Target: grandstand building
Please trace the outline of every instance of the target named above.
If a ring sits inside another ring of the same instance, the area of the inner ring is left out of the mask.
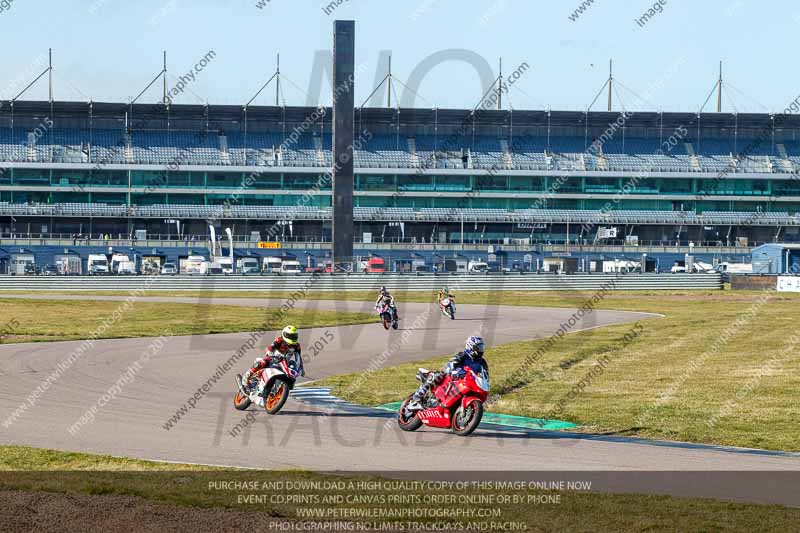
[[[355,214],[357,242],[367,232],[373,242],[435,243],[445,247],[466,242],[530,247],[539,244],[651,244],[725,246],[800,241],[800,118],[790,115],[702,113],[636,113],[457,110],[356,108],[355,119]],[[31,237],[46,239],[77,235],[131,238],[139,229],[155,240],[205,238],[208,222],[233,229],[237,239],[309,243],[330,242],[331,110],[302,107],[263,107],[18,101],[0,106],[0,239]]]

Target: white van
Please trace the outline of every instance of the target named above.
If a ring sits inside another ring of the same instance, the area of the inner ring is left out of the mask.
[[[295,260],[283,260],[281,266],[281,273],[290,274],[297,274],[301,272],[301,266],[299,261]]]
[[[257,274],[260,272],[258,260],[252,257],[241,258],[236,260],[237,271],[241,274],[245,275],[250,274]]]
[[[718,265],[719,272],[727,274],[753,274],[753,267],[752,263],[739,263],[723,262]]]
[[[208,271],[209,264],[203,256],[195,255],[191,255],[186,258],[184,262],[186,274],[206,274]]]
[[[226,256],[215,256],[211,264],[211,268],[216,272],[218,269],[223,274],[232,274],[233,272],[232,261],[230,257]]]
[[[90,275],[104,275],[109,273],[109,264],[106,255],[100,254],[89,254],[87,262],[87,268]]]
[[[264,257],[262,261],[262,271],[265,273],[278,273],[282,271],[282,260],[278,257]]]
[[[473,273],[485,273],[489,271],[489,267],[487,263],[483,261],[469,261],[468,266],[468,272]]]
[[[111,261],[111,272],[120,275],[131,275],[136,273],[135,262],[130,259],[128,255],[124,254],[113,254]]]

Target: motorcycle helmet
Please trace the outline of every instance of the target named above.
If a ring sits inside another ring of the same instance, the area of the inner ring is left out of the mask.
[[[478,336],[471,336],[466,340],[465,347],[465,353],[476,359],[481,359],[484,354],[484,341],[482,337]]]
[[[288,345],[293,346],[298,343],[299,336],[298,329],[292,325],[288,325],[282,330],[281,335],[284,340]]]

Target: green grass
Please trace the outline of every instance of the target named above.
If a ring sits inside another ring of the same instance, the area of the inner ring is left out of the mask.
[[[763,292],[677,291],[669,293],[640,291],[611,293],[598,304],[598,308],[661,313],[665,317],[641,320],[631,343],[623,340],[625,333],[631,334],[633,324],[608,327],[567,335],[554,344],[530,366],[524,361],[547,340],[513,342],[487,351],[492,373],[492,393],[501,395],[489,408],[494,412],[533,417],[551,417],[576,423],[586,432],[603,432],[663,439],[793,451],[800,451],[796,428],[800,427],[800,403],[796,402],[800,384],[800,345],[787,352],[788,340],[800,322],[800,296],[772,293],[766,303],[734,329],[723,343],[718,341],[729,326],[747,315]],[[447,359],[442,357],[375,371],[365,381],[363,373],[332,377],[318,384],[333,387],[333,393],[353,402],[375,405],[399,400],[416,388],[415,371],[419,365],[438,369]],[[592,293],[505,293],[491,295],[493,301],[508,305],[580,307]],[[557,405],[585,377],[605,358],[604,370],[597,371],[591,382],[558,410]],[[486,303],[486,293],[466,292],[457,294],[459,303]],[[771,368],[766,365],[775,356],[783,362]],[[411,293],[404,298],[425,298]]]
[[[598,303],[597,308],[653,312],[666,316],[640,321],[642,330],[631,343],[623,343],[623,336],[631,330],[632,324],[614,326],[568,335],[551,347],[530,367],[523,362],[543,344],[544,340],[515,342],[488,351],[492,372],[493,393],[502,395],[490,408],[495,412],[538,418],[556,412],[556,418],[580,424],[585,432],[604,432],[664,439],[792,451],[800,451],[796,428],[800,426],[800,404],[796,401],[800,383],[800,349],[774,369],[764,365],[772,358],[786,353],[787,339],[796,332],[800,317],[800,295],[772,292],[767,303],[735,330],[716,352],[701,357],[736,319],[744,316],[764,293],[760,291],[630,291],[611,293]],[[364,373],[330,378],[320,384],[334,386],[334,392],[353,402],[374,405],[399,400],[416,387],[414,376],[418,363],[378,370],[363,380]],[[593,294],[576,292],[515,292],[493,293],[463,291],[457,294],[459,303],[487,303],[560,307],[579,307]],[[604,370],[559,411],[554,411],[560,400],[595,367],[599,358],[608,357]],[[372,292],[312,293],[307,299],[338,299],[363,300],[374,297]],[[426,292],[396,293],[400,308],[405,301],[432,301],[434,295]],[[281,298],[284,293],[213,293],[219,297]],[[444,363],[444,356],[420,363],[434,368]],[[184,295],[209,297],[209,292],[198,292]],[[234,313],[244,315],[246,308],[238,307]],[[364,381],[363,386],[353,387],[354,380]]]
[[[193,335],[261,330],[278,330],[290,322],[302,328],[375,322],[374,314],[295,309],[280,317],[278,308],[249,307],[203,304],[181,304],[148,302],[145,297],[136,301],[126,310],[122,310],[123,301],[71,301],[0,298],[0,333],[2,343],[54,341],[83,339],[102,329],[98,338],[121,338],[159,336],[165,331],[171,331],[173,335]],[[107,328],[99,328],[105,322],[111,325]]]
[[[375,477],[330,475],[295,470],[289,471],[228,469],[147,461],[15,446],[0,446],[0,489],[73,494],[132,496],[164,504],[187,507],[222,508],[264,513],[264,517],[279,517],[297,521],[299,508],[318,507],[339,509],[405,507],[394,504],[379,505],[342,503],[320,505],[298,504],[243,503],[238,501],[239,494],[326,494],[332,491],[262,490],[215,490],[213,482],[254,481],[259,484],[281,482],[338,482],[381,481]],[[474,506],[500,509],[502,516],[491,520],[498,522],[515,521],[539,531],[592,531],[603,530],[625,532],[656,531],[789,531],[797,526],[800,510],[781,506],[734,503],[712,500],[624,494],[602,494],[579,492],[543,492],[524,489],[516,491],[476,490],[469,493],[477,495],[501,494],[511,496],[560,495],[560,503],[523,505],[508,503]],[[453,489],[425,491],[403,491],[404,496],[453,495]],[[426,508],[449,508],[451,505],[421,504]],[[378,489],[369,493],[391,495],[397,492]],[[347,490],[332,493],[364,494],[368,491]]]

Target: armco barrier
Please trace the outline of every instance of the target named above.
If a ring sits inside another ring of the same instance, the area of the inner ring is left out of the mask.
[[[758,274],[754,275],[746,274],[737,274],[730,277],[732,290],[764,290],[775,289],[777,286],[778,275],[764,275]]]
[[[305,289],[309,291],[375,291],[383,285],[394,291],[432,291],[447,285],[456,290],[515,290],[538,291],[565,290],[649,290],[722,289],[722,280],[720,274],[575,274],[568,275],[507,273],[503,274],[363,274],[341,275],[319,274],[244,276],[156,276],[153,280],[142,276],[116,276],[78,277],[0,276],[0,291],[91,291],[104,290],[129,291],[145,288],[152,291],[292,291]]]

